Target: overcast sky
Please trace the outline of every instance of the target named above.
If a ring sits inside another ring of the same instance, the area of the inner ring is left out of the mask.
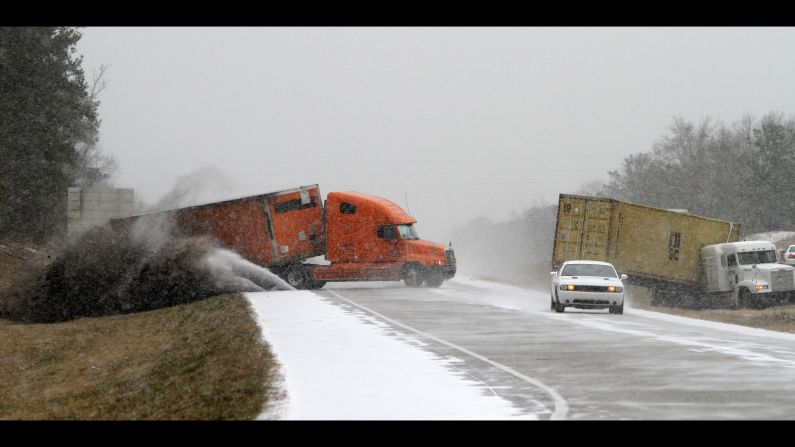
[[[355,190],[382,196],[411,209],[423,238],[447,242],[451,229],[481,215],[500,222],[534,205],[556,203],[558,193],[574,193],[586,182],[604,179],[628,154],[648,151],[677,115],[696,122],[708,116],[730,123],[749,113],[757,117],[773,110],[791,116],[795,102],[795,28],[157,28],[84,28],[79,47],[87,77],[102,64],[110,65],[106,74],[109,85],[100,95],[101,145],[121,166],[113,180],[118,187],[134,188],[139,199],[152,204],[175,185],[176,178],[209,166],[221,172],[224,179],[206,178],[218,200],[318,183],[322,192]]]

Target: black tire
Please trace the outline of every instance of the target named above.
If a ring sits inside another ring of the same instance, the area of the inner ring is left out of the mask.
[[[564,305],[560,303],[556,303],[555,308],[555,312],[559,313],[563,313],[565,311],[565,307]]]
[[[325,281],[311,281],[311,289],[319,289],[323,287],[327,282]]]
[[[444,280],[443,276],[439,273],[429,273],[425,280],[425,285],[428,287],[438,288],[443,284]]]
[[[421,287],[425,281],[425,274],[421,267],[415,265],[411,265],[406,268],[403,275],[404,282],[407,287],[411,287],[416,288]]]
[[[297,264],[287,268],[284,278],[286,282],[296,289],[301,289],[303,290],[311,288],[312,283],[307,270],[303,265]]]
[[[738,294],[738,308],[751,308],[751,300],[750,291],[744,288],[739,290]]]
[[[609,312],[612,314],[623,314],[623,302],[621,305],[617,306],[610,306],[609,308]]]
[[[555,301],[554,296],[551,296],[551,310],[556,310],[556,305]]]

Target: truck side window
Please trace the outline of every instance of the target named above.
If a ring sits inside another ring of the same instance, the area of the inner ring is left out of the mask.
[[[343,214],[354,214],[356,211],[356,205],[347,202],[344,202],[340,203],[340,213]]]
[[[395,240],[396,236],[393,225],[380,225],[377,229],[377,237],[381,239],[388,240]]]
[[[721,266],[722,267],[726,267],[727,265],[727,258],[725,254],[721,254],[720,258]]]
[[[727,256],[727,260],[728,266],[735,266],[737,265],[737,261],[736,254],[731,254]]]

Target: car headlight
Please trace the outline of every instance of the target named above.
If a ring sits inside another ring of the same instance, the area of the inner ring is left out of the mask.
[[[560,285],[560,290],[566,290],[571,291],[575,290],[575,286],[571,284],[567,284],[569,285]]]
[[[612,286],[608,286],[608,292],[610,292],[619,293],[623,291],[623,289],[622,287]]]

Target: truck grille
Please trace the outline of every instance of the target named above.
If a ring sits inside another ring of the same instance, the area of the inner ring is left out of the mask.
[[[771,291],[784,291],[791,290],[795,287],[795,283],[793,277],[793,271],[788,269],[779,269],[771,271]]]
[[[447,249],[449,250],[445,250],[445,257],[446,265],[453,266],[457,265],[456,264],[456,260],[453,249]]]

